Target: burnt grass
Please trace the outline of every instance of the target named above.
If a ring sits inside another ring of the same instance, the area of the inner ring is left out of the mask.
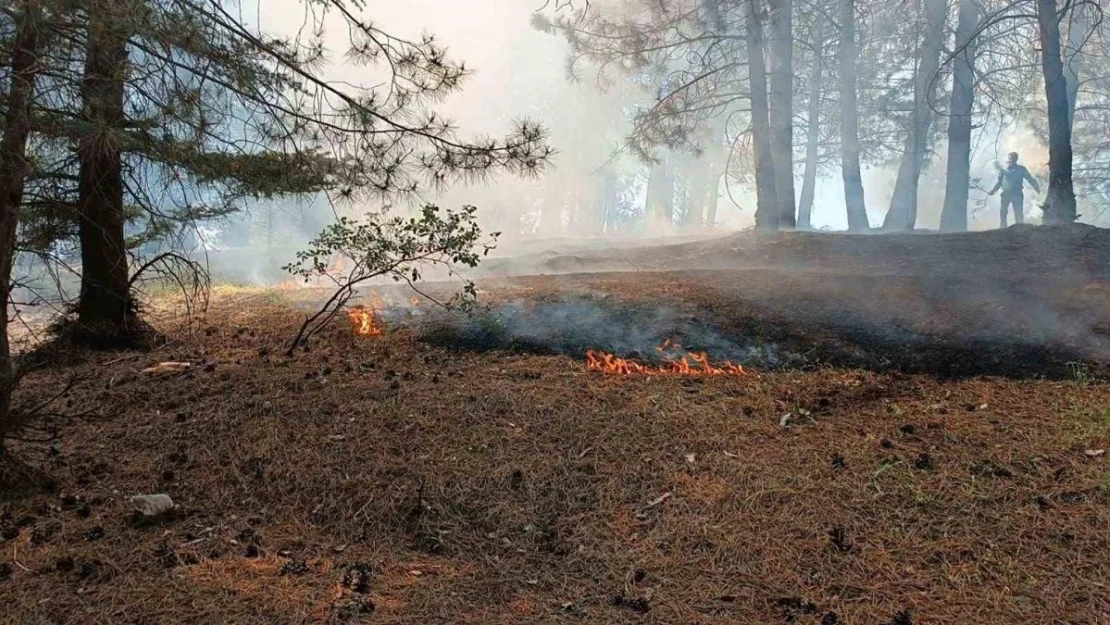
[[[52,447],[17,444],[14,451],[39,463],[58,483],[57,491],[0,498],[0,623],[475,623],[622,623],[983,624],[1100,622],[1109,604],[1110,458],[1085,452],[1110,448],[1110,387],[1083,371],[1066,379],[908,374],[909,366],[842,367],[806,348],[805,335],[851,351],[851,330],[880,318],[896,329],[880,343],[894,348],[899,331],[956,337],[990,334],[1049,338],[1061,361],[1075,353],[1097,367],[1099,344],[1077,340],[1104,313],[1105,281],[1085,275],[1077,288],[1031,287],[1023,310],[1064,310],[1069,324],[1032,324],[1004,309],[984,316],[1012,287],[931,293],[916,276],[884,275],[857,267],[833,277],[758,268],[521,278],[483,283],[488,302],[599,302],[623,315],[657,301],[665,319],[765,357],[796,352],[806,363],[758,368],[743,378],[615,377],[588,373],[573,349],[463,349],[430,341],[425,328],[393,324],[384,336],[359,340],[341,318],[292,359],[279,355],[302,318],[301,294],[221,289],[203,325],[164,329],[169,341],[156,352],[82,352],[69,361],[29,372],[18,391],[20,401],[45,400],[75,375],[83,381],[55,408],[92,415],[68,422]],[[178,504],[174,514],[150,522],[133,518],[129,496],[165,492]],[[143,376],[142,368],[170,359],[194,362],[188,374],[162,378]]]
[[[551,274],[485,280],[487,309],[471,316],[439,315],[422,325],[423,339],[440,346],[475,350],[500,349],[581,357],[587,349],[603,349],[628,358],[659,359],[655,346],[665,339],[677,340],[689,349],[763,369],[858,368],[955,378],[986,375],[1059,379],[1106,376],[1110,359],[1110,231],[1076,224],[1064,227],[1014,227],[1007,230],[955,235],[830,235],[795,233],[762,236],[750,233],[668,246],[621,250],[619,259],[604,251],[546,258],[534,270]],[[642,271],[581,273],[614,265],[643,267]]]

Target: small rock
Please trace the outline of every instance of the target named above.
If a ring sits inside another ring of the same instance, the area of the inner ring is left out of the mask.
[[[135,511],[145,517],[153,517],[162,515],[174,509],[174,503],[168,495],[162,494],[155,494],[151,495],[140,495],[131,497],[130,501]]]
[[[923,451],[914,461],[913,466],[915,469],[923,471],[930,471],[934,469],[936,464],[931,455]]]
[[[342,585],[353,592],[359,594],[369,594],[373,578],[373,570],[371,566],[363,563],[356,563],[345,567],[343,575]]]
[[[309,572],[309,568],[306,562],[298,559],[294,559],[285,563],[280,571],[280,575],[284,576],[289,575],[302,575]]]
[[[1087,457],[1092,458],[1097,458],[1102,456],[1106,453],[1105,449],[1089,449],[1084,452]]]

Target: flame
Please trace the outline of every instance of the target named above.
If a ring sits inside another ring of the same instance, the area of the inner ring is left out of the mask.
[[[376,321],[374,311],[363,307],[353,307],[347,311],[348,317],[357,336],[378,336],[383,334],[384,328]]]
[[[727,361],[714,367],[705,352],[689,353],[678,360],[670,360],[663,364],[647,365],[621,358],[609,353],[593,350],[588,350],[586,356],[587,370],[608,374],[629,375],[670,375],[693,376],[744,376],[746,372],[743,367]],[[663,345],[674,346],[668,342]]]

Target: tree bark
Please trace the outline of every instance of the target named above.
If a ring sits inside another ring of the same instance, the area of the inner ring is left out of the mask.
[[[1049,134],[1049,182],[1044,210],[1044,220],[1045,224],[1074,222],[1077,218],[1076,201],[1073,185],[1071,134],[1067,82],[1064,74],[1061,53],[1061,42],[1056,0],[1036,0],[1042,54],[1042,66],[1047,102]]]
[[[948,9],[948,0],[925,0],[925,29],[921,44],[914,85],[914,107],[892,198],[883,226],[884,230],[895,230],[912,231],[916,225],[919,182],[926,154],[926,146],[933,117],[931,103],[939,82],[936,77],[944,40],[944,30]]]
[[[793,57],[792,0],[768,0],[770,5],[770,37],[768,49],[770,61],[770,100],[769,121],[771,129],[771,145],[779,210],[779,229],[792,229],[796,226],[795,207],[795,193],[793,173]]]
[[[7,329],[9,321],[8,304],[10,298],[12,271],[25,181],[30,169],[26,156],[26,147],[30,129],[30,118],[40,45],[40,9],[36,6],[38,0],[24,1],[10,58],[9,91],[3,129],[3,137],[0,141],[0,295],[3,301],[0,307],[0,463],[5,463],[6,452],[4,437],[16,427],[11,412],[11,396],[18,377],[11,354]]]
[[[1084,67],[1084,58],[1082,49],[1090,33],[1091,17],[1084,9],[1084,5],[1073,4],[1069,16],[1067,34],[1067,41],[1063,55],[1065,76],[1067,83],[1069,128],[1074,132],[1074,120],[1077,104],[1079,88]]]
[[[125,220],[123,207],[124,191],[122,151],[116,133],[125,123],[124,98],[127,58],[127,36],[119,27],[124,20],[114,20],[114,0],[102,0],[91,5],[84,80],[82,90],[84,120],[92,130],[78,142],[80,211],[79,238],[81,244],[82,274],[80,297],[78,305],[78,321],[83,330],[94,336],[112,341],[125,340],[136,331],[134,310],[130,296],[127,252],[124,232]]]
[[[858,52],[855,37],[855,0],[840,0],[839,11],[841,34],[840,51],[841,139],[842,172],[849,232],[864,232],[870,229],[865,202],[860,161],[862,151],[859,139],[859,125],[857,87],[857,62]]]
[[[650,228],[655,228],[665,231],[669,231],[673,225],[674,191],[674,178],[664,157],[651,165],[645,200],[645,217]]]
[[[764,58],[763,29],[761,19],[760,0],[746,0],[746,43],[749,78],[752,142],[755,167],[757,206],[755,218],[757,227],[777,231],[781,212],[778,207],[777,179],[772,154],[766,69]]]
[[[715,171],[710,175],[709,188],[709,193],[707,201],[705,224],[706,228],[712,228],[715,226],[719,203],[720,193],[720,182],[723,174]]]
[[[704,224],[705,216],[705,207],[708,190],[708,178],[712,175],[708,170],[708,158],[703,155],[691,161],[687,169],[687,189],[686,204],[684,212],[684,227],[689,230],[700,228]]]
[[[974,68],[977,51],[974,35],[979,26],[980,12],[975,0],[960,0],[955,49],[952,60],[953,83],[949,111],[947,166],[945,196],[940,225],[942,232],[962,232],[968,229],[967,207],[970,184],[970,165],[972,118],[974,99]]]
[[[807,116],[807,137],[806,152],[801,193],[798,209],[797,227],[801,230],[808,230],[812,228],[811,220],[817,174],[820,144],[821,112],[823,85],[824,22],[820,22],[815,32],[815,39],[812,43],[814,55],[809,81]]]

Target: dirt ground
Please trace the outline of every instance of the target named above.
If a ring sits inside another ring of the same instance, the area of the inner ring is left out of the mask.
[[[171,330],[171,342],[154,353],[71,354],[27,376],[16,399],[31,405],[51,397],[74,376],[81,382],[55,409],[90,414],[67,425],[40,461],[59,481],[58,491],[0,499],[0,623],[509,623],[1097,624],[1110,615],[1110,457],[1110,387],[1100,381],[1110,282],[1096,258],[1107,248],[1101,231],[1030,232],[1018,229],[979,249],[941,237],[939,253],[871,250],[864,258],[833,249],[841,239],[717,240],[625,254],[634,260],[667,259],[673,265],[617,274],[488,278],[480,283],[489,302],[590,296],[622,306],[676,305],[729,338],[753,334],[794,351],[811,345],[802,359],[737,377],[611,376],[588,372],[575,350],[542,354],[496,345],[464,350],[397,322],[381,337],[359,338],[342,319],[293,359],[280,355],[314,293],[221,288],[203,324]],[[176,514],[150,522],[132,516],[130,496],[165,492],[179,505]],[[799,267],[768,257],[790,246],[827,258],[819,266]],[[182,375],[153,378],[140,370],[161,361],[190,361],[194,367]],[[729,246],[740,245],[729,267],[697,267]],[[1025,257],[1033,244],[1070,250],[1046,260]],[[1023,280],[1004,269],[1021,265]]]

